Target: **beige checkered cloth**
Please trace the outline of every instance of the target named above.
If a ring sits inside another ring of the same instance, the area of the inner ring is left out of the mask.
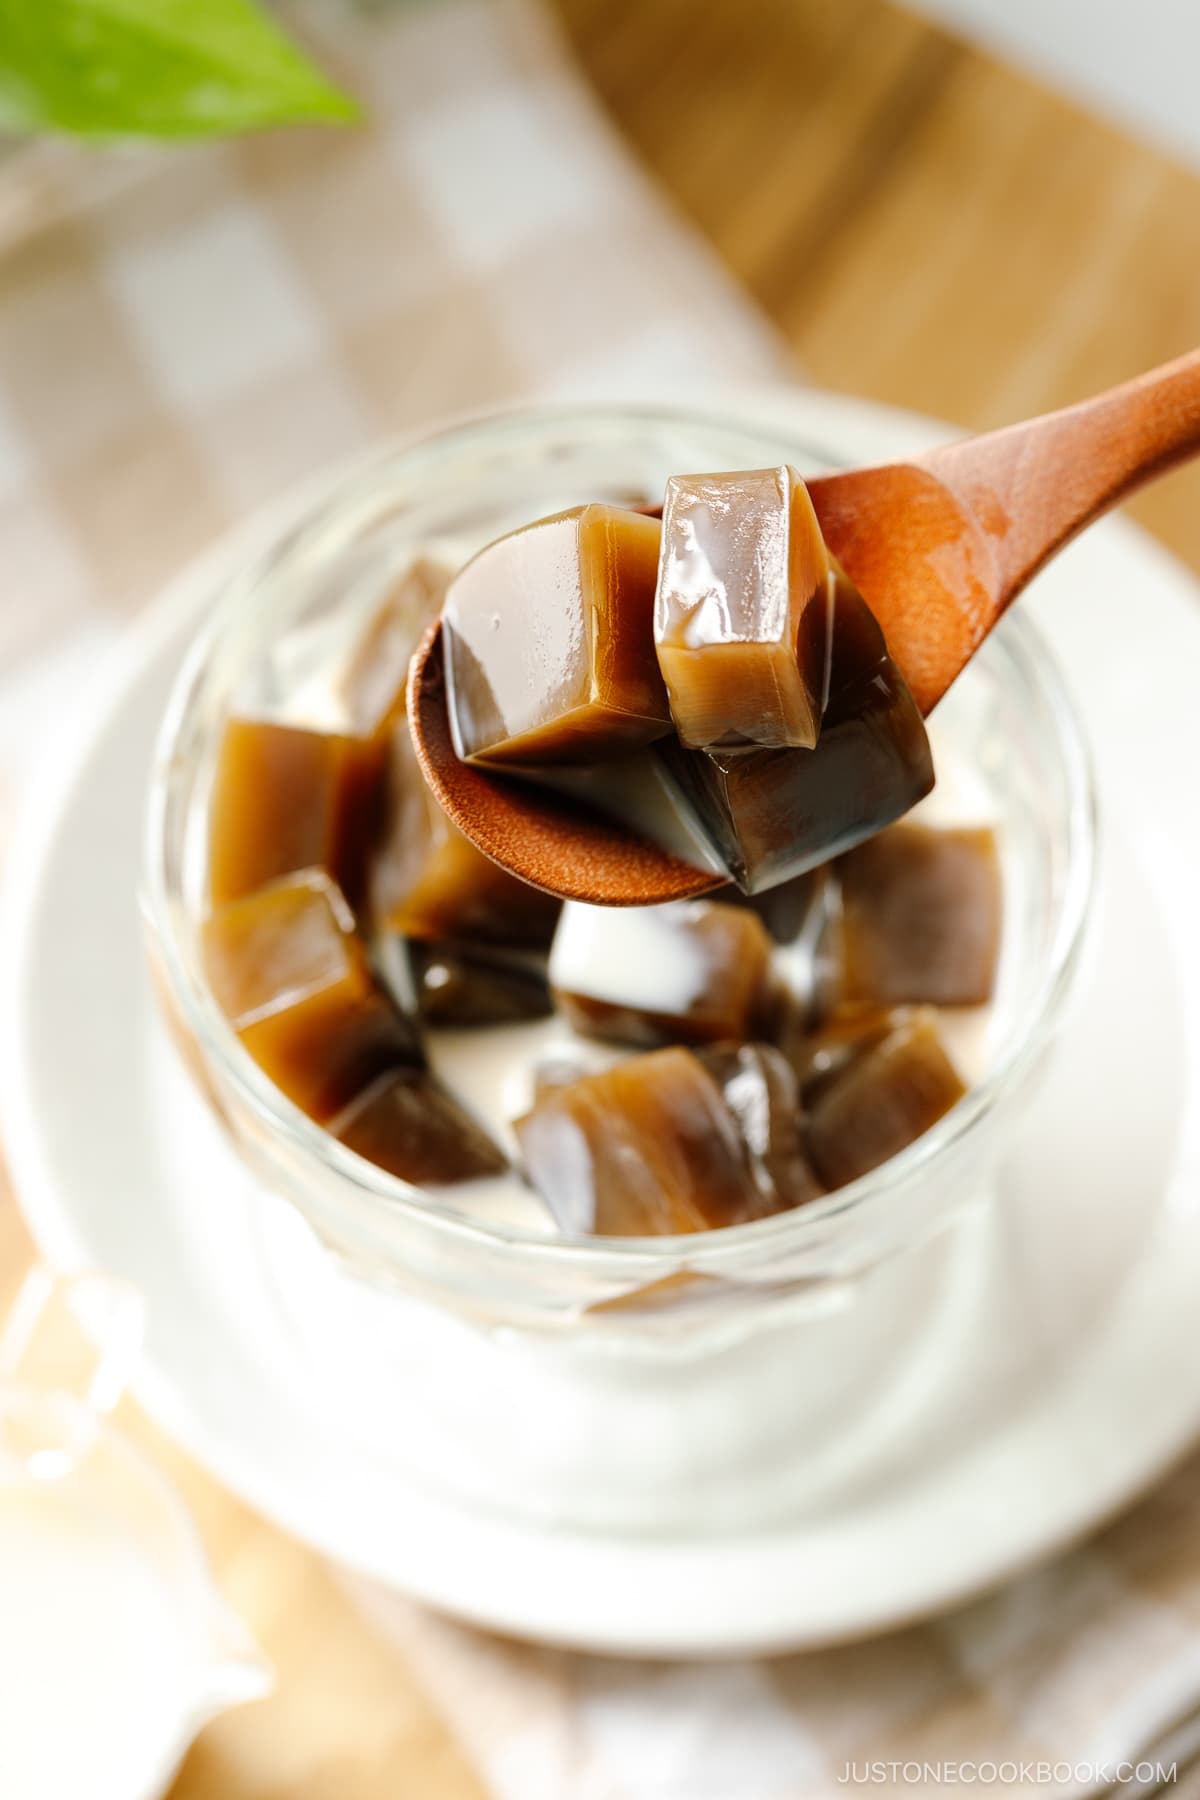
[[[38,729],[73,706],[120,621],[231,521],[326,461],[441,412],[529,394],[607,392],[688,379],[779,375],[780,348],[706,252],[651,194],[587,101],[546,23],[524,0],[467,0],[355,10],[331,0],[298,16],[373,111],[372,128],[338,134],[301,132],[141,159],[88,176],[97,203],[33,232],[18,166],[0,172],[0,234],[13,238],[0,264],[0,830],[37,754]],[[915,1793],[958,1784],[1035,1792],[1079,1791],[1139,1752],[1200,1697],[1200,1463],[1194,1463],[1089,1548],[939,1622],[861,1647],[766,1662],[643,1666],[518,1648],[447,1623],[388,1595],[359,1595],[393,1633],[499,1800],[800,1800],[857,1785]],[[80,172],[35,157],[33,208],[68,208]]]

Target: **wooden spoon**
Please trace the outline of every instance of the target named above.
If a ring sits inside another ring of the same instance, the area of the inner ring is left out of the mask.
[[[871,607],[921,709],[927,715],[957,677],[1006,609],[1039,570],[1080,531],[1149,480],[1200,452],[1200,351],[1195,352],[1083,403],[1015,426],[935,449],[904,462],[817,478],[807,484],[827,542]],[[434,794],[455,824],[486,854],[535,886],[568,898],[603,904],[646,904],[698,895],[722,883],[577,802],[459,761],[449,730],[440,623],[421,642],[410,670],[408,712],[418,759]]]

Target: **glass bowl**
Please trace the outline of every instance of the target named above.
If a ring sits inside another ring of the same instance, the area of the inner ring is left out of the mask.
[[[428,433],[357,466],[220,593],[181,670],[162,728],[148,800],[144,895],[160,995],[192,1067],[239,1152],[290,1215],[266,1240],[278,1294],[325,1372],[335,1353],[345,1379],[357,1387],[394,1326],[399,1364],[439,1333],[475,1330],[458,1395],[445,1395],[442,1443],[404,1451],[455,1488],[501,1491],[486,1440],[508,1432],[506,1456],[532,1399],[509,1365],[502,1381],[492,1360],[503,1343],[527,1373],[530,1341],[544,1344],[536,1404],[546,1411],[546,1369],[575,1397],[586,1364],[616,1407],[607,1423],[581,1409],[582,1429],[623,1433],[630,1451],[624,1476],[605,1463],[601,1522],[642,1511],[630,1394],[647,1369],[718,1367],[727,1425],[737,1381],[737,1348],[859,1303],[854,1331],[842,1334],[807,1402],[825,1406],[895,1363],[897,1341],[911,1347],[946,1255],[928,1248],[934,1236],[987,1188],[1064,1006],[1085,934],[1095,844],[1089,758],[1046,647],[1020,615],[1007,618],[937,710],[934,756],[968,780],[1001,833],[1006,919],[999,986],[989,1021],[986,1068],[964,1099],[927,1134],[879,1170],[803,1208],[743,1226],[689,1237],[575,1240],[474,1221],[357,1157],[290,1105],[245,1052],[208,991],[198,943],[205,902],[206,809],[221,727],[231,708],[265,704],[285,712],[292,694],[310,692],[330,647],[362,624],[412,557],[431,551],[457,561],[514,525],[592,498],[631,503],[659,494],[669,472],[791,463],[813,474],[838,465],[828,448],[805,436],[800,398],[795,429],[780,428],[777,403],[758,417],[751,402],[724,415],[633,406],[545,407],[495,415]],[[538,1450],[510,1482],[512,1504],[561,1493]],[[313,1288],[346,1275],[381,1290],[364,1305],[314,1304]],[[446,1470],[445,1442],[472,1447],[474,1474]],[[576,1451],[563,1510],[577,1517],[585,1482]],[[893,1296],[863,1331],[864,1294]],[[798,1430],[805,1401],[788,1391],[787,1430]],[[896,1277],[867,1279],[897,1259],[906,1269],[903,1301]],[[698,1402],[693,1437],[722,1427]],[[694,1461],[680,1456],[676,1475],[696,1489]],[[362,1409],[377,1438],[379,1396]],[[662,1401],[653,1376],[643,1395]]]

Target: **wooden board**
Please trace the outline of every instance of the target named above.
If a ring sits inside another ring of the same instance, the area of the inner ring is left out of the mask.
[[[984,429],[1074,400],[1200,344],[1200,178],[909,15],[869,0],[556,0],[571,40],[605,104],[633,147],[777,323],[811,380]],[[1200,570],[1200,467],[1161,482],[1130,511]]]

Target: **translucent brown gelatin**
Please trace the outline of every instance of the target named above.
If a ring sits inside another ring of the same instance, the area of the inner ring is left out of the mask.
[[[832,565],[806,487],[794,470],[785,465],[770,469],[672,477],[666,485],[659,580],[655,610],[655,639],[680,742],[691,748],[745,745],[812,748],[818,740],[826,692],[831,616]]]
[[[791,944],[811,927],[815,927],[814,913],[821,905],[830,878],[828,869],[823,865],[757,894],[745,895],[732,884],[715,891],[713,898],[721,903],[750,908],[760,917],[774,942],[781,945]]]
[[[609,1071],[543,1091],[531,1111],[514,1125],[530,1179],[565,1233],[627,1236],[686,1233],[743,1222],[769,1210],[751,1175],[737,1125],[715,1082],[688,1050],[672,1048],[632,1058]]]
[[[802,1108],[814,1104],[821,1091],[849,1067],[853,1061],[880,1042],[909,1016],[906,1011],[884,1011],[848,1013],[826,1020],[814,1028],[793,1014],[778,1038],[778,1046],[795,1073]]]
[[[209,880],[212,905],[223,906],[298,870],[325,868],[353,905],[358,903],[365,876],[366,860],[381,802],[386,746],[382,741],[308,730],[266,721],[233,718],[227,723],[221,743],[210,804]]]
[[[562,902],[527,885],[485,857],[448,819],[424,783],[405,725],[391,735],[383,804],[384,827],[370,867],[369,910],[375,929],[421,940],[479,942],[540,951],[549,949]]]
[[[903,677],[887,655],[883,636],[865,603],[843,576],[836,583],[831,688],[819,741],[815,749],[690,751],[669,740],[658,751],[698,815],[738,887],[756,894],[803,873],[894,822],[933,787],[934,776],[927,734]]]
[[[326,1122],[383,1072],[396,1066],[418,1066],[423,1058],[414,1028],[376,990],[345,899],[321,871],[306,871],[217,909],[202,929],[203,955],[214,996],[254,1060],[288,1098],[321,1124]]]
[[[1001,939],[1002,889],[996,838],[990,829],[937,829],[901,823],[860,845],[837,862],[841,906],[831,922],[832,990],[839,1006],[872,1008],[914,1001],[953,1006],[983,1004],[993,995]]]
[[[713,1046],[697,1052],[697,1058],[718,1083],[740,1129],[754,1178],[766,1205],[773,1211],[792,1208],[824,1192],[808,1161],[801,1137],[799,1093],[795,1074],[782,1052],[767,1044],[733,1043]]]
[[[461,756],[478,762],[530,765],[603,761],[626,753],[669,732],[672,722],[653,644],[653,611],[660,529],[657,519],[596,503],[556,515],[515,532],[487,548],[454,577],[445,604],[446,668],[456,745]]]
[[[805,1125],[805,1144],[817,1175],[831,1188],[840,1187],[877,1168],[920,1137],[957,1103],[967,1091],[941,1045],[934,1014],[919,1008],[901,1018],[878,1041],[850,1057],[838,1073],[819,1084],[810,1098]]]
[[[381,1078],[330,1123],[329,1130],[348,1148],[402,1180],[424,1187],[443,1186],[497,1175],[507,1167],[506,1159],[481,1126],[434,1077],[422,1070],[395,1070]]]
[[[558,1007],[573,1028],[581,1033],[632,1045],[693,1044],[754,1037],[764,1023],[771,1001],[770,940],[759,918],[748,910],[705,900],[642,908],[601,908],[570,904],[564,911],[551,956],[550,977]]]
[[[411,956],[418,1014],[426,1024],[445,1028],[478,1027],[529,1020],[549,1015],[554,1010],[544,963],[540,959],[454,944],[412,944]]]

